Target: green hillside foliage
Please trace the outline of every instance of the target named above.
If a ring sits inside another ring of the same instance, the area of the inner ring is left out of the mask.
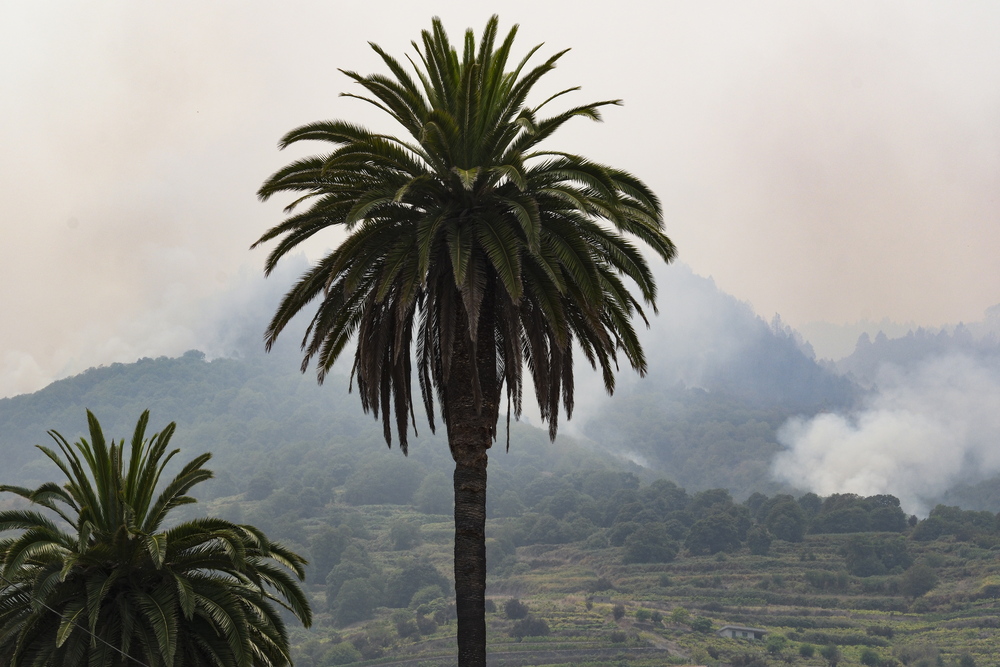
[[[497,665],[574,665],[753,664],[828,665],[835,655],[840,665],[991,665],[1000,651],[1000,525],[995,514],[940,504],[923,521],[905,514],[894,496],[840,494],[824,497],[774,486],[764,473],[785,408],[752,406],[731,395],[676,387],[667,391],[623,396],[600,429],[592,421],[585,440],[562,437],[550,444],[545,432],[523,423],[511,424],[509,453],[503,429],[491,455],[487,536],[490,651]],[[318,387],[284,358],[206,359],[194,351],[176,359],[158,359],[94,369],[33,394],[0,401],[0,443],[6,462],[2,480],[33,486],[48,472],[36,465],[33,446],[53,427],[74,438],[86,406],[100,413],[109,431],[149,406],[153,425],[178,421],[174,442],[185,452],[212,451],[217,478],[206,484],[199,504],[177,509],[178,521],[202,512],[257,526],[310,560],[305,585],[316,613],[313,628],[294,630],[295,664],[306,667],[349,664],[445,665],[454,655],[450,457],[444,440],[421,427],[407,457],[384,446],[379,424],[362,413],[343,376]],[[716,633],[727,624],[765,629],[766,641],[731,640]],[[514,619],[503,612],[513,597],[525,608]]]
[[[649,389],[616,397],[612,406],[600,413],[599,418],[588,421],[585,431],[589,438],[606,446],[638,457],[666,477],[683,480],[693,488],[725,487],[743,498],[756,490],[774,492],[783,488],[770,477],[770,460],[782,449],[776,439],[776,429],[795,413],[781,406],[760,407],[752,405],[733,396],[677,386],[663,390]]]

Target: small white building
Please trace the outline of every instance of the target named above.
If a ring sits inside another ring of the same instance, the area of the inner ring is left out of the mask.
[[[718,636],[726,638],[759,640],[762,640],[767,633],[765,629],[731,625],[726,625],[717,631]]]

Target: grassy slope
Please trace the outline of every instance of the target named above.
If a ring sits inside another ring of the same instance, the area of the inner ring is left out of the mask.
[[[930,656],[928,665],[955,663],[967,651],[978,665],[992,664],[1000,648],[1000,602],[995,598],[1000,569],[996,552],[948,539],[925,543],[908,541],[908,549],[918,561],[932,564],[940,582],[932,591],[914,601],[891,591],[895,577],[847,577],[844,589],[818,590],[805,580],[809,570],[844,571],[844,561],[838,550],[849,535],[814,535],[799,544],[775,541],[768,556],[753,556],[746,552],[694,557],[684,554],[669,564],[623,565],[621,548],[586,549],[583,543],[519,547],[515,560],[489,576],[488,595],[499,605],[496,613],[488,614],[491,665],[610,665],[710,664],[757,657],[771,664],[826,665],[818,650],[831,642],[839,645],[842,666],[861,664],[862,650],[872,649],[887,665],[904,658],[917,665],[921,656]],[[338,629],[326,611],[322,584],[309,586],[319,613],[312,631],[296,630],[297,666],[314,667],[330,664],[323,656],[332,645],[365,637],[383,644],[379,658],[353,664],[452,665],[455,625],[449,621],[429,635],[399,638],[392,616],[394,609],[378,608],[373,619]],[[444,573],[451,572],[451,517],[421,515],[411,507],[382,505],[357,507],[369,532],[365,547],[387,573],[412,556],[425,557]],[[769,655],[763,643],[721,638],[692,630],[692,620],[708,618],[715,630],[728,624],[758,626],[788,639],[785,649]],[[502,604],[513,596],[522,600],[552,630],[548,636],[516,639],[509,635],[514,622],[505,617]],[[421,522],[421,543],[408,551],[393,551],[388,527],[401,519]],[[635,617],[640,609],[662,614],[660,623]],[[678,607],[689,612],[688,623],[670,621]],[[818,651],[811,659],[800,656],[800,646],[809,643]],[[625,617],[616,621],[612,612],[616,603],[625,606]],[[491,519],[489,530],[494,533],[507,519]],[[598,591],[600,578],[613,584],[613,589]],[[587,602],[595,595],[611,597],[609,602]],[[312,520],[309,530],[317,530],[323,520]]]

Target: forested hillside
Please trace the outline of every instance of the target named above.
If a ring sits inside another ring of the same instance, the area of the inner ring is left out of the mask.
[[[1000,375],[1000,348],[988,322],[960,326],[947,333],[917,331],[898,339],[861,340],[854,354],[840,362],[841,375],[814,360],[807,342],[777,319],[767,324],[751,309],[681,264],[659,275],[661,312],[642,335],[650,363],[645,379],[623,370],[613,399],[604,395],[599,376],[582,363],[576,372],[576,416],[562,428],[561,446],[581,445],[593,457],[600,451],[608,464],[650,480],[660,477],[682,482],[690,491],[722,487],[741,500],[756,491],[772,493],[795,490],[772,477],[772,460],[783,449],[776,432],[791,418],[830,412],[848,415],[889,383],[872,386],[879,373],[896,367],[898,377],[935,359],[960,357],[986,374]],[[361,413],[359,398],[348,393],[347,367],[335,371],[323,387],[317,386],[311,373],[300,375],[294,334],[267,356],[260,349],[258,328],[277,295],[271,292],[240,295],[222,343],[213,346],[235,356],[210,360],[194,350],[177,359],[160,358],[96,368],[55,383],[34,394],[0,400],[0,447],[6,462],[0,480],[36,483],[44,476],[35,466],[41,459],[31,445],[47,442],[46,430],[55,428],[69,437],[81,432],[83,409],[92,408],[113,433],[126,429],[143,409],[151,408],[154,426],[173,420],[180,424],[176,440],[182,447],[213,452],[219,476],[204,492],[214,494],[241,488],[263,468],[275,476],[291,461],[311,453],[320,458],[329,446],[346,447],[351,457],[388,456],[377,422]],[[1000,511],[1000,483],[989,465],[975,464],[938,496],[928,499],[927,509],[937,502]],[[444,471],[450,467],[443,440],[434,437],[418,414],[418,433],[408,463]],[[989,398],[996,385],[967,387],[973,398]],[[937,384],[921,377],[928,402],[941,393]],[[544,445],[544,434],[522,427],[520,437]],[[506,455],[497,447],[490,471],[500,470]],[[971,462],[989,455],[985,446],[969,452]],[[951,373],[954,384],[965,379],[960,367]]]
[[[741,498],[756,490],[779,490],[769,477],[769,460],[779,448],[774,431],[789,416],[850,404],[855,395],[852,384],[814,363],[807,344],[778,322],[768,325],[746,305],[718,290],[713,283],[680,266],[660,278],[662,313],[643,334],[649,358],[649,374],[644,380],[622,371],[614,399],[605,397],[598,374],[583,365],[577,371],[577,416],[563,432],[576,435],[615,466],[654,478],[683,479],[692,490],[723,486]],[[175,441],[184,449],[212,451],[219,474],[213,493],[243,486],[262,469],[279,476],[288,462],[309,454],[320,459],[329,447],[342,446],[364,457],[384,454],[380,425],[361,412],[358,396],[348,394],[347,368],[329,378],[324,387],[318,387],[311,373],[300,375],[298,355],[287,340],[266,356],[249,330],[256,326],[256,318],[235,319],[225,339],[238,357],[209,360],[194,350],[177,359],[160,358],[96,368],[55,383],[34,394],[0,400],[0,448],[8,464],[0,474],[1,481],[41,482],[35,463],[41,460],[31,445],[46,443],[49,428],[72,438],[84,429],[83,409],[95,411],[110,432],[124,432],[143,409],[151,409],[153,427],[177,420],[179,427]],[[408,458],[419,466],[445,470],[449,466],[445,443],[431,435],[424,420],[417,418],[418,437]],[[545,440],[541,431],[518,429],[523,438]],[[504,454],[495,455],[491,470],[503,465]],[[251,300],[248,307],[255,312],[263,305]],[[560,436],[570,447],[573,437]]]
[[[866,334],[861,336],[852,354],[837,362],[836,367],[840,372],[867,385],[877,382],[880,371],[887,365],[903,368],[910,368],[937,358],[952,356],[963,356],[971,358],[982,364],[996,366],[1000,357],[1000,340],[993,328],[1000,324],[1000,314],[995,312],[989,322],[967,326],[960,324],[952,330],[931,330],[919,328],[897,338],[890,338],[881,333],[872,338]]]
[[[779,448],[775,432],[789,415],[850,403],[854,388],[817,367],[789,331],[750,319],[759,337],[729,374],[730,384],[706,362],[698,384],[669,376],[657,358],[646,381],[624,383],[617,397],[583,414],[582,436],[548,441],[546,432],[524,422],[510,425],[510,451],[502,428],[490,465],[488,540],[491,651],[497,665],[592,664],[654,665],[691,662],[829,664],[829,654],[844,664],[909,664],[928,657],[939,664],[979,665],[994,648],[1000,572],[994,564],[1000,533],[995,515],[941,504],[924,521],[907,515],[893,496],[838,494],[822,497],[779,485],[769,477],[769,460]],[[337,373],[322,387],[297,371],[297,357],[289,352],[210,361],[195,353],[92,369],[33,394],[0,400],[0,443],[6,463],[2,480],[32,485],[58,477],[31,445],[45,443],[51,427],[74,439],[82,433],[86,407],[97,413],[109,434],[124,437],[142,409],[151,408],[153,429],[177,420],[180,461],[210,450],[216,478],[199,488],[200,503],[177,510],[176,520],[207,513],[256,525],[310,559],[306,584],[318,617],[314,629],[294,631],[296,664],[311,667],[345,664],[446,664],[454,650],[451,592],[450,458],[443,437],[431,435],[421,423],[408,457],[385,446],[380,424],[361,412],[358,399],[347,392],[348,378]],[[714,632],[728,623],[766,629],[767,643],[718,638]],[[796,403],[774,388],[811,375],[824,379],[816,393],[801,392]]]

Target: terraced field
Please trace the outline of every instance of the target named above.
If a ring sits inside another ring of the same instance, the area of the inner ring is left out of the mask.
[[[745,549],[711,556],[684,555],[664,564],[623,564],[622,547],[587,548],[581,543],[521,547],[488,577],[488,594],[495,610],[488,614],[490,665],[502,666],[715,664],[752,665],[916,665],[993,665],[1000,650],[1000,551],[947,537],[929,542],[905,541],[912,560],[933,572],[934,586],[923,595],[907,595],[904,572],[865,577],[850,576],[845,569],[844,546],[857,535],[807,535],[801,544],[775,540],[767,555],[750,555]],[[374,609],[372,619],[338,628],[328,613],[320,613],[315,631],[297,635],[300,665],[334,664],[432,666],[454,664],[454,621],[440,608]],[[371,558],[387,569],[417,557],[447,573],[451,547],[448,522],[424,523],[419,544],[406,551],[393,550],[388,535],[391,524],[420,517],[400,507],[389,512],[384,506],[366,515]],[[509,618],[504,608],[512,598],[522,602],[530,618],[543,622],[538,633],[518,631],[519,618]],[[764,641],[729,639],[716,634],[725,625],[750,626],[768,631]],[[337,662],[328,653],[333,645],[349,644],[369,653],[368,659],[352,653],[353,662]],[[405,633],[406,620],[435,614],[440,622],[426,632]],[[501,531],[506,520],[490,520],[490,531]],[[317,608],[325,605],[317,587]]]

